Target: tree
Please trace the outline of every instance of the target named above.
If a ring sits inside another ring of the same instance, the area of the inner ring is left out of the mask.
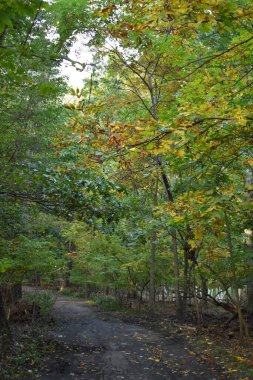
[[[210,239],[210,229],[202,223],[201,209],[208,211],[212,225],[226,226],[226,222],[220,211],[224,210],[222,201],[235,196],[238,200],[245,198],[241,191],[242,177],[247,167],[250,154],[250,132],[252,120],[249,105],[251,69],[249,60],[252,38],[249,14],[251,7],[250,2],[216,2],[208,3],[186,2],[182,5],[175,1],[166,4],[159,2],[146,4],[121,1],[121,3],[95,3],[94,17],[102,27],[96,29],[90,43],[96,44],[98,56],[108,55],[104,73],[97,74],[97,81],[94,87],[89,83],[83,93],[89,93],[88,99],[81,98],[77,104],[69,107],[79,111],[79,117],[75,112],[75,134],[80,137],[80,144],[87,153],[84,162],[88,166],[96,162],[107,165],[108,160],[113,160],[128,173],[137,169],[135,156],[142,159],[140,175],[131,177],[141,182],[146,163],[154,169],[158,166],[169,205],[164,204],[162,214],[171,232],[174,249],[174,265],[178,304],[180,310],[181,286],[181,268],[184,274],[183,284],[185,304],[191,288],[191,277],[198,268],[200,256],[204,250],[204,233]],[[183,268],[178,266],[178,248],[183,255]],[[239,239],[242,245],[244,231],[240,229]],[[196,212],[191,210],[189,203],[196,206]],[[107,44],[100,43],[107,38]],[[214,235],[215,244],[219,244]],[[198,183],[192,182],[197,177]],[[218,215],[214,215],[219,208]],[[235,187],[231,186],[236,181]]]
[[[1,222],[2,227],[1,240],[1,285],[6,285],[7,282],[14,284],[21,281],[23,277],[22,273],[31,271],[31,261],[28,253],[34,252],[34,261],[39,250],[44,250],[41,244],[40,248],[33,239],[28,245],[30,230],[24,226],[24,220],[28,220],[34,209],[30,204],[40,204],[47,208],[48,205],[38,191],[37,180],[39,169],[41,176],[48,160],[45,155],[45,150],[49,145],[49,138],[53,130],[63,118],[63,112],[59,113],[59,99],[64,88],[63,81],[57,77],[57,66],[47,59],[46,52],[53,48],[54,43],[49,44],[48,31],[50,27],[46,26],[46,11],[48,3],[41,1],[19,1],[14,4],[6,0],[0,7],[4,14],[1,18],[0,32],[1,36],[0,60],[2,69],[0,74],[1,90],[1,152],[2,162],[0,175],[1,179],[1,186],[0,190],[2,215]],[[1,319],[6,320],[3,311],[3,306],[1,303]],[[37,57],[36,53],[44,58]]]

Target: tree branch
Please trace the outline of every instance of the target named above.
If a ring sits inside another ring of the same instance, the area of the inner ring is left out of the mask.
[[[26,193],[20,193],[12,191],[0,191],[0,196],[4,196],[16,198],[22,200],[26,200],[27,202],[36,203],[41,205],[49,209],[50,209],[56,206],[56,204],[49,203],[48,200],[44,200],[41,195],[37,195]]]

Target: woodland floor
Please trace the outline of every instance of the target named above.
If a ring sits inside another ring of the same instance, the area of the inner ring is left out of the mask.
[[[234,365],[230,366],[232,356],[227,363],[225,357],[218,349],[224,349],[227,343],[228,350],[235,344],[236,340],[224,343],[224,348],[219,342],[219,336],[213,336],[209,330],[209,335],[202,332],[200,334],[196,332],[196,328],[187,324],[180,327],[171,318],[167,320],[146,314],[141,315],[116,312],[103,312],[87,301],[58,295],[47,330],[43,331],[43,327],[37,326],[37,334],[42,336],[41,345],[44,351],[42,356],[29,358],[28,365],[23,376],[18,368],[23,368],[22,358],[17,358],[16,367],[11,378],[16,378],[24,380],[38,379],[43,380],[116,380],[120,379],[139,380],[174,380],[179,379],[194,380],[251,379],[243,369],[242,362],[252,363],[250,347],[241,351],[232,350]],[[22,345],[34,344],[29,340]],[[0,376],[1,380],[6,378]]]

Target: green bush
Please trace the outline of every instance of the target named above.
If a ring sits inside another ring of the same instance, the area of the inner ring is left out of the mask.
[[[43,316],[48,315],[51,311],[55,302],[56,298],[54,294],[52,292],[46,291],[40,291],[42,292],[37,292],[27,293],[24,297],[25,300],[30,304],[34,303],[39,306],[40,310],[40,314]]]
[[[115,298],[111,296],[96,296],[91,299],[103,310],[106,311],[115,311],[122,310],[122,307],[119,301]]]
[[[84,294],[80,292],[74,290],[70,288],[66,288],[64,289],[60,292],[62,295],[74,297],[79,298],[84,298]]]

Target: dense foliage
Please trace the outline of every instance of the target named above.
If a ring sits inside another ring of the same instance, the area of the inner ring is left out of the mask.
[[[188,300],[195,299],[199,319],[198,297],[205,303],[214,289],[222,290],[240,318],[241,337],[248,332],[241,310],[246,306],[252,311],[252,225],[250,210],[252,206],[252,123],[253,119],[252,96],[252,16],[253,8],[250,0],[166,1],[96,1],[58,0],[53,2],[5,0],[0,6],[1,156],[1,203],[0,268],[2,285],[34,280],[60,287],[67,286],[79,287],[87,294],[103,291],[116,294],[119,298],[125,294],[141,298],[149,297],[150,308],[154,308],[155,295],[175,300],[178,315],[185,315]],[[69,89],[61,73],[62,61],[88,73],[81,89]],[[90,48],[90,56],[86,60],[70,58],[69,52],[75,41],[82,41]],[[241,296],[248,287],[248,297]]]

